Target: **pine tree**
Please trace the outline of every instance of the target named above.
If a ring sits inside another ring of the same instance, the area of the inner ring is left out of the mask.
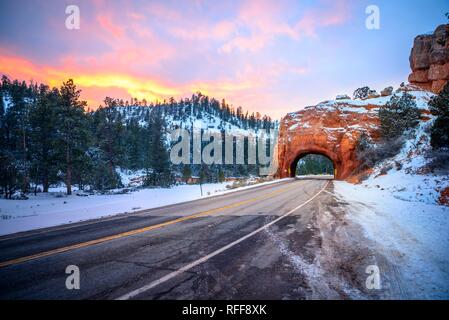
[[[224,181],[225,181],[225,176],[224,172],[220,169],[218,175],[218,182],[220,182],[220,183]]]
[[[153,109],[152,115],[153,115],[149,124],[149,140],[147,154],[146,169],[147,173],[145,183],[148,186],[160,186],[167,187],[173,184],[173,177],[171,172],[171,168],[168,150],[165,141],[165,124],[160,109]]]
[[[17,162],[14,153],[12,152],[13,146],[11,142],[11,118],[4,103],[4,99],[10,86],[9,79],[3,75],[0,87],[0,187],[5,198],[10,199],[19,186],[18,175],[19,177],[19,169],[17,166]]]
[[[192,175],[191,168],[190,170],[190,165],[184,165],[183,167],[182,174],[183,180],[186,184],[188,182]]]
[[[419,123],[420,113],[415,101],[413,100],[411,95],[405,92],[402,96],[394,95],[386,105],[380,107],[379,110],[380,128],[382,137],[386,140],[391,140],[399,137],[407,130],[414,128]]]
[[[30,132],[29,119],[29,103],[27,100],[29,91],[25,82],[19,83],[16,79],[11,85],[9,90],[11,97],[12,105],[8,111],[11,131],[11,140],[14,144],[13,149],[13,153],[17,162],[16,167],[17,165],[22,182],[21,188],[23,193],[26,193],[28,189],[29,177],[29,169],[30,165],[29,161],[28,142]]]
[[[125,167],[135,170],[138,169],[142,169],[144,166],[143,161],[144,157],[144,145],[143,141],[148,138],[145,135],[145,129],[141,128],[136,120],[132,119],[126,126],[125,129],[126,133],[125,134],[124,142],[126,150],[125,151],[126,164]]]
[[[43,186],[43,192],[48,192],[50,183],[56,180],[57,169],[56,164],[57,162],[55,150],[56,146],[55,143],[56,139],[57,117],[56,113],[60,100],[59,91],[56,89],[50,90],[48,86],[40,85],[36,104],[31,108],[30,115],[30,122],[31,130],[30,139],[31,161],[31,174],[36,185],[41,182]]]
[[[88,128],[88,120],[84,111],[86,105],[86,101],[80,101],[80,90],[77,89],[71,78],[66,82],[64,82],[60,90],[61,97],[60,106],[58,109],[58,117],[57,121],[58,125],[58,138],[60,150],[60,154],[65,160],[64,168],[65,172],[65,179],[68,195],[72,194],[72,182],[74,170],[82,171],[86,160],[86,153],[88,146],[89,135]],[[81,177],[79,173],[76,176]]]
[[[431,145],[433,149],[449,149],[449,82],[437,96],[433,97],[429,103],[431,113],[436,117],[432,126],[431,131]]]
[[[118,187],[121,184],[120,179],[116,171],[116,167],[123,163],[123,155],[124,151],[123,142],[123,134],[124,130],[122,120],[120,114],[115,108],[116,102],[110,98],[106,98],[105,101],[106,107],[98,109],[97,111],[93,113],[93,130],[95,137],[95,144],[101,151],[95,153],[95,162],[96,166],[106,167],[101,171],[105,173],[104,181],[101,183],[102,189],[110,189]]]

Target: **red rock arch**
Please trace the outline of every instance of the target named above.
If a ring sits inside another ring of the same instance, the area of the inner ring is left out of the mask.
[[[299,158],[307,154],[314,153],[325,155],[333,161],[336,179],[343,180],[347,179],[357,172],[359,163],[356,156],[356,146],[361,133],[365,132],[374,139],[378,139],[378,130],[379,120],[375,110],[378,106],[368,105],[351,105],[347,103],[331,102],[333,103],[324,102],[316,106],[308,107],[295,113],[291,113],[282,119],[280,127],[277,152],[278,166],[277,177],[284,178],[294,176],[293,169]]]

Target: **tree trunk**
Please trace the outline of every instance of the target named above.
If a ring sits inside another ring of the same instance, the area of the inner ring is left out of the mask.
[[[45,169],[42,183],[43,185],[43,191],[44,193],[48,193],[49,187],[48,174]]]
[[[49,187],[49,171],[48,167],[49,163],[48,158],[49,158],[47,146],[44,146],[44,148],[42,152],[44,161],[42,176],[42,182],[43,188],[42,192],[47,193],[48,193]]]
[[[23,181],[22,192],[25,193],[28,191],[28,173],[26,169],[26,155],[27,151],[26,140],[26,135],[24,129],[23,131],[23,162],[24,170]]]
[[[66,175],[66,179],[67,195],[71,195],[72,193],[71,183],[72,179],[72,165],[71,160],[70,149],[68,148],[67,147],[66,156],[67,170]]]

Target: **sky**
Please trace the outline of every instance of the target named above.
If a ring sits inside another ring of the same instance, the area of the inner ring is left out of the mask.
[[[247,110],[269,115],[278,120],[287,113],[333,98],[339,94],[351,94],[356,88],[367,85],[379,91],[390,85],[396,87],[407,79],[410,69],[408,60],[414,37],[419,34],[431,32],[440,24],[449,22],[444,14],[449,11],[449,0],[257,0],[225,1],[187,0],[169,1],[81,0],[0,0],[0,73],[14,79],[41,82],[58,87],[69,78],[73,78],[92,110],[99,106],[106,96],[125,99],[136,98],[151,101],[187,97],[198,91],[220,100],[224,99],[235,107],[240,106]],[[78,6],[80,15],[79,29],[67,29],[66,24],[66,8],[69,4]],[[380,28],[371,30],[366,27],[366,7],[373,4],[379,8]]]

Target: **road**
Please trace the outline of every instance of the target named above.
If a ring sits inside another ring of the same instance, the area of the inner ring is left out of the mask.
[[[354,269],[354,251],[328,251],[329,242],[335,235],[327,236],[327,229],[335,233],[337,219],[323,221],[322,217],[336,217],[338,205],[332,195],[332,181],[300,179],[286,181],[199,200],[120,216],[0,237],[0,299],[295,299],[318,298],[349,298],[354,290],[361,294],[359,274],[361,269]],[[80,290],[68,290],[65,283],[68,276],[65,272],[67,265],[76,265],[80,271]],[[335,265],[332,270],[321,267],[330,259]],[[367,253],[361,252],[358,261]]]

